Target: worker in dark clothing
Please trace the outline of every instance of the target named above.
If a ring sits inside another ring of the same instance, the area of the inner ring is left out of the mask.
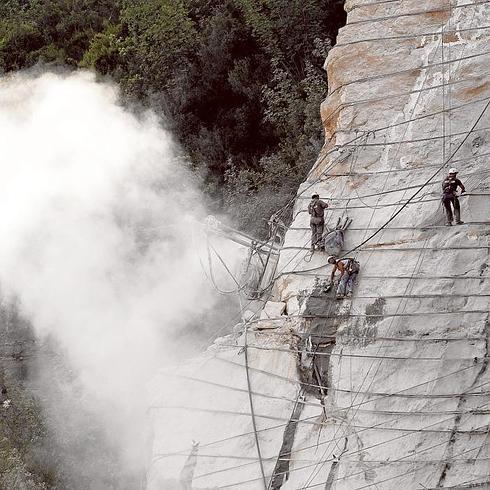
[[[460,204],[458,199],[457,188],[461,187],[461,193],[465,193],[465,188],[461,181],[457,177],[458,170],[452,167],[449,171],[448,175],[444,180],[442,184],[442,203],[445,209],[446,215],[446,226],[451,226],[453,221],[453,212],[451,206],[452,205],[454,209],[455,224],[462,224],[460,210]]]
[[[314,252],[315,248],[322,249],[323,247],[321,243],[324,229],[324,210],[328,208],[328,204],[320,199],[318,194],[314,194],[311,201],[308,206],[308,212],[310,215],[310,226],[312,235],[311,238],[311,250]]]
[[[344,297],[352,297],[353,287],[356,281],[360,268],[359,262],[352,258],[345,258],[339,259],[334,256],[330,256],[327,260],[328,263],[334,266],[330,279],[331,284],[333,284],[337,270],[340,271],[340,278],[336,294],[337,299],[340,299]]]

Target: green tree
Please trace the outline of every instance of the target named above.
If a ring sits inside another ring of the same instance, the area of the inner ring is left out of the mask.
[[[88,47],[92,38],[96,33],[104,30],[108,22],[112,19],[117,20],[119,9],[119,0],[9,0],[2,8],[2,20],[0,24],[0,55],[1,65],[4,71],[10,71],[31,66],[37,62],[52,63],[59,65],[75,66],[79,63]]]
[[[193,50],[196,37],[194,25],[183,2],[179,0],[148,0],[144,2],[125,1],[121,13],[121,21],[126,38],[124,53],[128,72],[126,76],[127,80],[140,80],[132,87],[133,94],[140,97],[152,92],[165,91],[173,82],[174,75],[185,68],[184,61]]]
[[[266,213],[292,193],[323,142],[318,106],[328,90],[326,75],[322,69],[324,58],[345,18],[343,0],[6,0],[0,6],[0,70],[9,71],[31,66],[38,62],[91,69],[116,81],[127,98],[151,107],[164,117],[166,125],[173,131],[194,168],[204,176],[207,192],[217,211],[227,211],[251,232],[259,232],[261,221],[254,226],[250,203],[272,193],[276,195],[261,212]]]

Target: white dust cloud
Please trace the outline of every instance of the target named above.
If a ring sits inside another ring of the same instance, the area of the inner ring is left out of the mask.
[[[172,140],[150,112],[137,118],[120,105],[117,91],[113,86],[97,83],[90,73],[78,73],[66,76],[50,74],[34,77],[22,74],[1,79],[0,86],[0,285],[3,297],[15,298],[23,315],[30,320],[37,334],[54,338],[69,361],[93,411],[103,422],[124,456],[135,461],[141,456],[144,430],[139,424],[146,414],[145,384],[162,361],[173,362],[181,353],[168,341],[200,311],[212,308],[214,298],[202,272],[193,238],[193,219],[205,216],[201,197],[189,174],[175,160]]]

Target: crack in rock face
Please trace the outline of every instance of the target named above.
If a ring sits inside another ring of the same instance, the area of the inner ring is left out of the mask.
[[[437,488],[442,488],[446,481],[449,472],[452,468],[456,442],[457,442],[457,432],[460,428],[464,409],[469,399],[463,393],[458,399],[457,407],[458,413],[455,417],[454,422],[444,454],[445,458],[445,462],[437,484]],[[472,390],[480,383],[488,369],[488,359],[490,352],[490,323],[487,317],[486,326],[486,339],[484,360],[480,368],[471,384],[465,391],[467,392]]]
[[[327,394],[329,382],[328,377],[330,355],[335,345],[336,333],[343,319],[338,315],[339,305],[335,298],[334,292],[328,288],[329,282],[325,280],[317,280],[310,294],[304,297],[303,304],[303,314],[308,317],[301,320],[301,335],[302,339],[298,365],[301,378],[307,384],[320,385],[323,389],[311,388],[306,388],[321,399]]]
[[[291,453],[294,442],[298,424],[304,405],[302,396],[300,395],[294,407],[290,418],[286,426],[283,436],[283,440],[274,471],[270,481],[270,490],[279,490],[289,477],[289,471],[291,458],[292,454]]]

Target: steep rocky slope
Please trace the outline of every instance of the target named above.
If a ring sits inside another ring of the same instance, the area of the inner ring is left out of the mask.
[[[153,384],[154,451],[148,478],[148,488],[282,488],[391,489],[488,487],[490,469],[489,430],[490,396],[488,282],[490,171],[488,167],[490,111],[488,2],[479,1],[352,0],[346,4],[349,19],[327,61],[331,92],[321,108],[326,136],[325,148],[298,193],[294,206],[294,218],[282,249],[271,300],[287,305],[283,316],[243,323],[235,335],[220,339],[202,357],[157,377]],[[329,200],[328,223],[334,225],[340,216],[354,219],[347,233],[344,252],[357,257],[362,268],[353,300],[336,301],[326,285],[330,269],[323,254],[317,252],[309,261],[309,219],[306,208],[313,191]],[[469,193],[461,198],[464,226],[445,227],[440,200],[440,182],[450,166],[457,166]]]

